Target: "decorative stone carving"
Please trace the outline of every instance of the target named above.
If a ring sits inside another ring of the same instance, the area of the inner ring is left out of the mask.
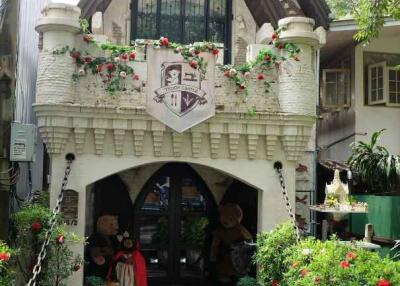
[[[174,157],[180,157],[181,155],[181,151],[183,135],[181,133],[173,132],[172,133],[172,152]]]
[[[196,158],[200,157],[200,155],[202,140],[203,134],[200,132],[192,132],[192,155],[195,159]]]
[[[103,155],[104,146],[104,142],[106,130],[105,129],[101,129],[97,128],[94,131],[95,150],[95,154],[98,155]]]
[[[86,129],[84,128],[75,128],[74,131],[75,145],[75,149],[77,154],[82,154],[84,149],[85,140],[86,136]]]

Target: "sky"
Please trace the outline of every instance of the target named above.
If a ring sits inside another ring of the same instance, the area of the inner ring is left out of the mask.
[[[69,4],[78,5],[76,4],[80,1],[78,0],[51,0],[51,2],[58,3],[65,3]]]

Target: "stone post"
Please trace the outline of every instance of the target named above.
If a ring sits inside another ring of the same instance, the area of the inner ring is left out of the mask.
[[[299,57],[301,61],[296,61],[292,60],[284,62],[279,77],[279,100],[282,113],[297,114],[316,116],[316,105],[318,93],[317,80],[317,53],[320,43],[319,36],[314,30],[314,20],[309,18],[301,17],[289,17],[281,19],[278,23],[279,27],[283,29],[280,36],[281,41],[295,43],[301,50]]]
[[[65,103],[72,102],[74,91],[72,76],[76,68],[68,51],[64,54],[54,54],[54,51],[67,47],[74,48],[76,35],[80,29],[79,19],[80,11],[78,7],[70,5],[58,3],[53,3],[46,6],[42,12],[42,16],[37,22],[36,29],[42,36],[43,42],[39,57],[37,83],[37,88],[36,103]]]

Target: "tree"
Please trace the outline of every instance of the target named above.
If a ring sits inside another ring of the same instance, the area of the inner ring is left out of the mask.
[[[336,17],[340,18],[348,14],[352,16],[357,23],[359,29],[354,38],[360,42],[368,42],[372,39],[377,37],[381,28],[383,27],[386,17],[391,17],[400,21],[400,0],[327,0],[328,4],[331,8]]]

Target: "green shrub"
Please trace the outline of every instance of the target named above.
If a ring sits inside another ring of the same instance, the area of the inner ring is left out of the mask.
[[[270,285],[282,281],[283,275],[286,271],[285,258],[284,250],[296,243],[296,237],[293,226],[290,222],[278,225],[273,231],[258,234],[257,239],[257,249],[254,260],[259,266],[259,269],[257,279],[263,285]]]
[[[14,254],[15,256],[15,251],[9,247],[6,243],[0,240],[0,286],[8,286],[13,285],[14,281],[13,272],[11,267],[11,263],[10,263],[13,258]]]
[[[252,277],[246,276],[242,278],[241,278],[238,283],[237,286],[260,286],[262,285],[258,283],[257,279]]]

